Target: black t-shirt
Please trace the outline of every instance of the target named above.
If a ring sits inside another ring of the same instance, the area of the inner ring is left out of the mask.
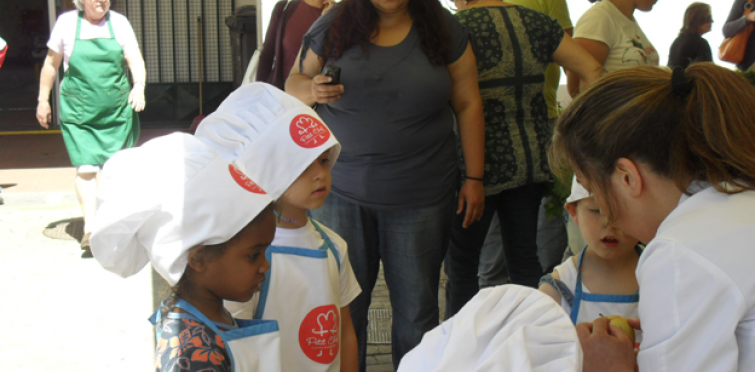
[[[707,40],[696,34],[682,34],[674,41],[670,49],[668,67],[673,68],[678,66],[684,68],[688,67],[692,62],[713,62],[711,49]]]

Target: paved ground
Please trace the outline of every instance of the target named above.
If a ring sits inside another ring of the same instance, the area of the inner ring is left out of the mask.
[[[154,336],[152,328],[146,320],[165,294],[162,278],[150,270],[143,270],[138,274],[125,280],[104,270],[93,259],[82,259],[78,242],[74,240],[51,239],[43,235],[44,228],[56,222],[82,216],[73,188],[74,168],[59,166],[69,161],[58,135],[42,135],[35,140],[29,136],[0,136],[0,185],[16,184],[1,191],[6,204],[0,206],[0,283],[5,283],[0,288],[0,315],[4,320],[4,326],[0,327],[0,365],[4,371],[147,371],[153,369]],[[368,347],[368,372],[393,371],[389,344],[373,344]],[[373,308],[390,309],[388,290],[381,276],[373,293]],[[163,133],[156,131],[146,138]],[[440,303],[444,301],[442,289]]]

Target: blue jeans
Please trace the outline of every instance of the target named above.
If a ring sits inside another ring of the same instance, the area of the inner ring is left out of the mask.
[[[455,203],[451,194],[442,205],[406,210],[387,210],[364,207],[331,194],[321,208],[310,211],[311,216],[337,233],[347,242],[350,261],[362,292],[349,306],[358,343],[360,372],[366,370],[368,312],[374,287],[378,276],[380,259],[383,263],[385,279],[389,291],[393,314],[392,333],[392,348],[393,364],[396,369],[402,357],[419,343],[423,335],[439,324],[438,293],[441,267],[448,243]]]
[[[446,285],[446,320],[454,315],[479,291],[478,272],[481,250],[488,232],[493,215],[497,212],[501,228],[502,247],[509,276],[512,283],[536,288],[543,271],[538,259],[536,239],[538,215],[544,184],[530,184],[485,197],[485,210],[481,220],[466,228],[462,228],[463,214],[455,216],[449,247],[445,262],[445,271],[448,277]]]

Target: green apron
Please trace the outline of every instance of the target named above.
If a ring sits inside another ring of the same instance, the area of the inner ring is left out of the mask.
[[[108,13],[106,18],[111,38],[79,39],[83,12],[79,12],[74,47],[61,87],[60,112],[62,134],[73,165],[103,165],[116,151],[133,146],[139,137],[139,120],[128,101],[131,88],[127,76],[127,68],[123,50],[115,38]]]

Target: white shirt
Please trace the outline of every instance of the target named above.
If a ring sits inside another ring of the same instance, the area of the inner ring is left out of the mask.
[[[656,50],[641,29],[637,22],[629,19],[609,0],[604,0],[590,7],[580,18],[574,30],[574,38],[588,39],[604,43],[610,48],[606,61],[602,65],[607,72],[611,72],[625,68],[639,66],[659,66],[659,56]]]
[[[732,195],[722,194],[709,187],[690,197],[683,195],[679,205],[661,224],[655,237],[648,245],[640,259],[636,273],[640,288],[639,312],[645,337],[638,356],[640,371],[730,372],[755,370],[755,263],[755,192],[746,192]]]
[[[79,10],[73,10],[64,13],[59,16],[54,26],[47,44],[49,49],[64,56],[64,69],[68,70],[68,64],[74,47]],[[134,31],[126,17],[110,9],[109,13],[115,39],[121,45],[126,55],[140,55],[138,43]],[[109,38],[110,36],[107,20],[104,18],[99,24],[93,25],[85,19],[82,19],[80,37],[82,39]]]
[[[340,280],[341,296],[340,306],[344,307],[351,303],[362,291],[356,279],[348,257],[347,244],[341,237],[330,229],[318,222],[320,227],[328,236],[338,252],[341,265],[340,268],[340,277],[331,276],[331,280]],[[277,228],[272,245],[311,249],[318,249],[325,243],[320,234],[315,228],[310,220],[304,227],[292,229],[281,228]]]

